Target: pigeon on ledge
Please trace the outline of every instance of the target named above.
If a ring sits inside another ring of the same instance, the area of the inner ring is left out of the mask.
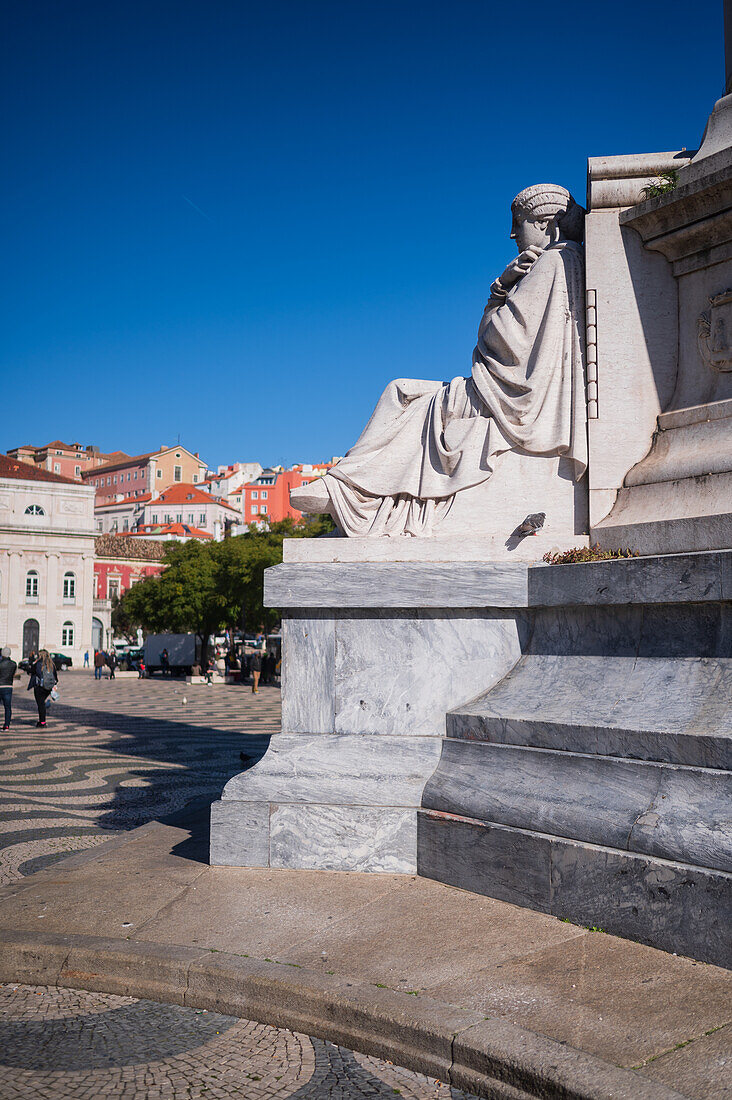
[[[543,527],[546,517],[545,513],[542,512],[528,515],[517,529],[517,534],[522,536],[537,535],[539,530]]]

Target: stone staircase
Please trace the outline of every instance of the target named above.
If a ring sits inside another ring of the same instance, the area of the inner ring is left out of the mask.
[[[523,655],[505,679],[474,701],[449,713],[440,763],[424,790],[418,826],[418,870],[421,875],[717,964],[731,966],[730,919],[732,908],[732,660],[729,655],[729,604],[717,603],[691,607],[548,609],[539,612]]]

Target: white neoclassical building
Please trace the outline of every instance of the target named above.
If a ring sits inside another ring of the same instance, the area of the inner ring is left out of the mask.
[[[85,650],[91,650],[94,589],[94,488],[0,454],[0,643],[10,646],[15,660],[41,647],[70,656],[76,668],[82,665]]]

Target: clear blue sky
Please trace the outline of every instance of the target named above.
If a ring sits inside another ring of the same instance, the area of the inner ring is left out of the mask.
[[[516,252],[509,239],[511,198],[528,183],[561,182],[584,202],[586,156],[694,147],[723,84],[722,0],[618,2],[343,0],[17,0],[2,7],[3,163],[0,210],[5,261],[0,295],[3,385],[0,448],[58,438],[138,453],[177,439],[213,464],[236,460],[292,463],[341,454],[354,441],[384,384],[394,376],[445,378],[468,373],[475,332],[493,278]]]

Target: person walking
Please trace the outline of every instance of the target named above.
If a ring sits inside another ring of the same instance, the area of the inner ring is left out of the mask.
[[[84,654],[83,667],[85,668],[89,668],[90,663],[89,658],[89,653],[88,649],[87,649]]]
[[[163,678],[170,675],[170,665],[169,656],[167,648],[164,648],[161,654],[161,670]]]
[[[250,669],[253,681],[252,688],[252,693],[259,694],[259,684],[262,667],[262,652],[259,648],[250,656]]]
[[[37,727],[46,728],[46,702],[58,680],[57,674],[48,650],[41,649],[37,660],[32,666],[27,690],[33,689],[38,711]]]
[[[106,661],[108,667],[110,671],[109,679],[114,681],[115,677],[115,669],[117,665],[117,659],[116,654],[113,649],[107,656]]]
[[[10,728],[12,713],[12,702],[13,680],[18,664],[11,659],[11,651],[9,647],[4,647],[1,652],[0,659],[0,696],[4,710],[4,720],[3,731]]]
[[[103,678],[102,674],[105,663],[105,656],[102,650],[96,650],[94,656],[94,676],[95,680],[100,680]]]

